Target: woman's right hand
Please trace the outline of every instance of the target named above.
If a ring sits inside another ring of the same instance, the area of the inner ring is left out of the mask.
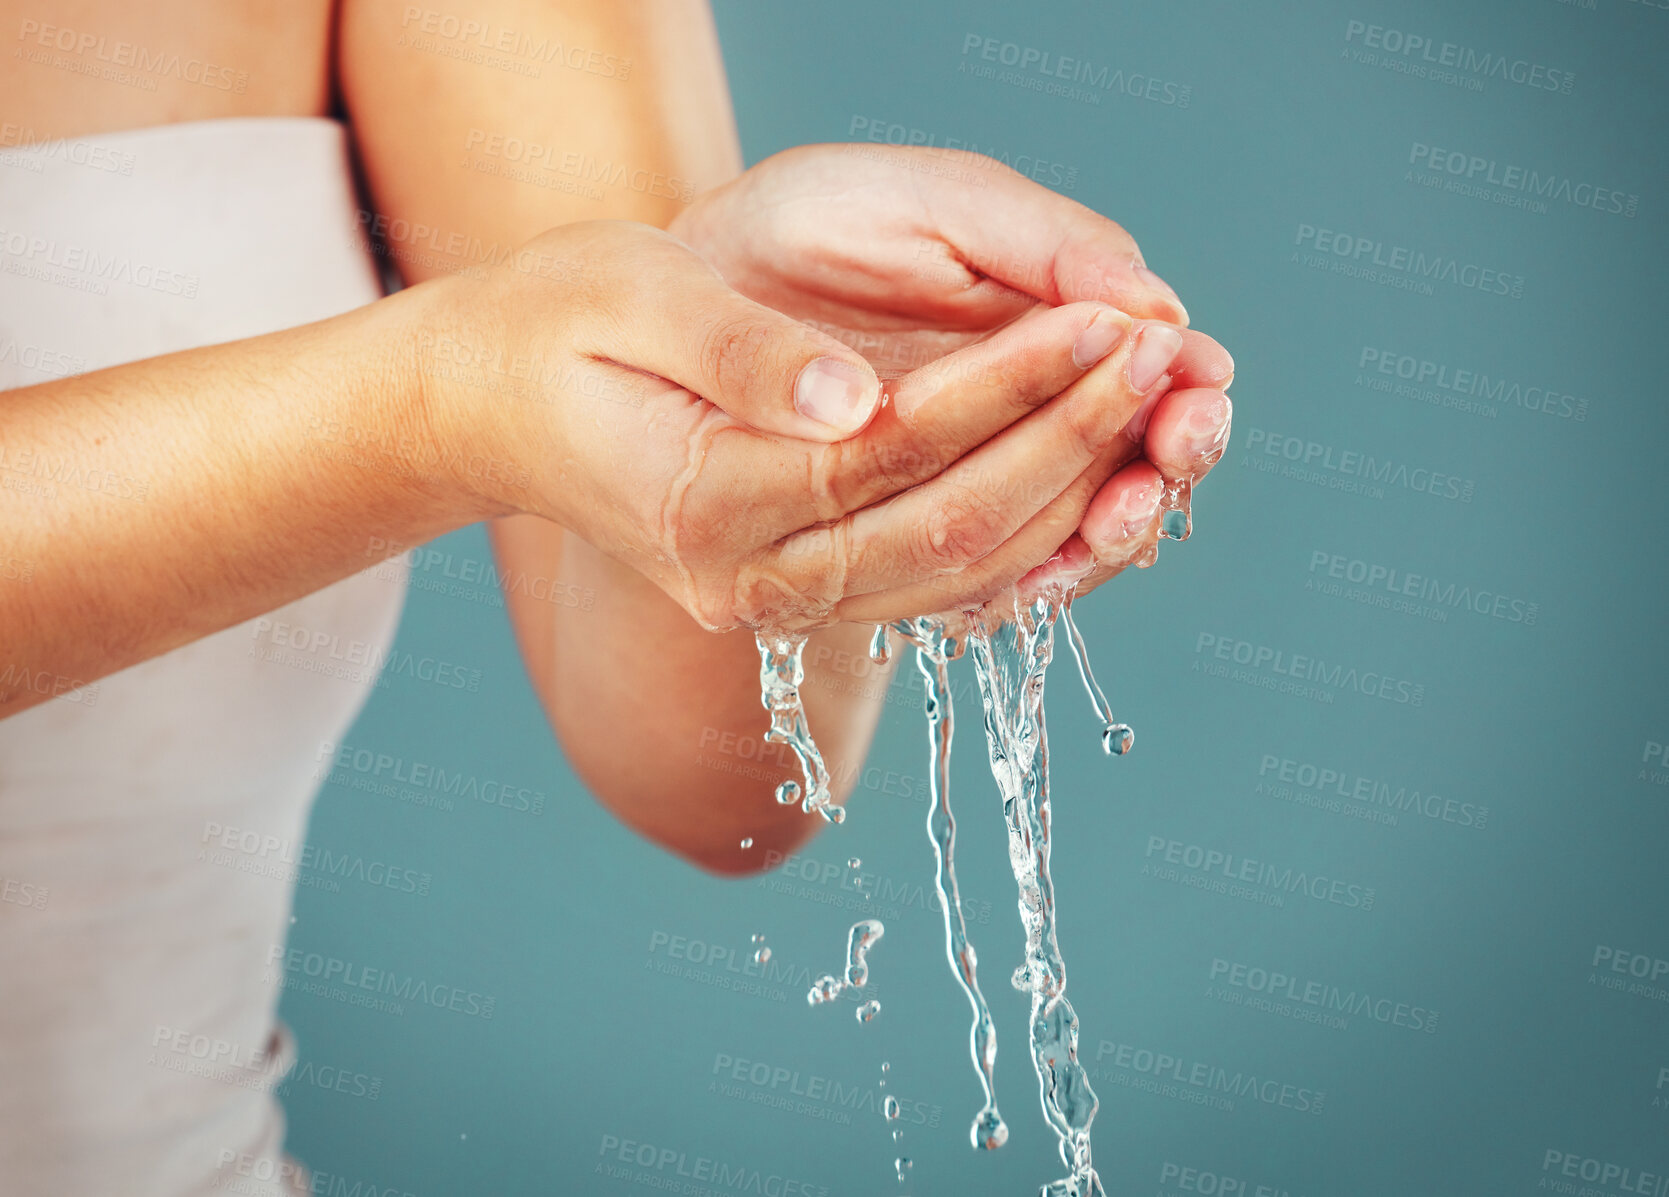
[[[1172,366],[1178,339],[1101,303],[1083,302],[1033,312],[990,337],[887,384],[885,403],[873,371],[855,350],[731,290],[707,263],[668,234],[628,222],[565,225],[536,239],[481,280],[450,279],[422,285],[430,293],[417,349],[431,436],[518,469],[464,472],[456,481],[499,512],[526,511],[554,520],[649,577],[709,630],[766,625],[804,629],[845,619],[878,621],[977,604],[1047,560],[1076,527],[1099,486],[1138,451],[1121,432],[1145,396],[1131,381],[1131,362],[1147,393]]]

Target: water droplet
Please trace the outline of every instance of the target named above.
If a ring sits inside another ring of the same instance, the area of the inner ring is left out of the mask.
[[[879,1000],[871,999],[857,1008],[856,1015],[859,1022],[870,1022],[880,1013],[881,1007]]]
[[[805,678],[803,655],[807,634],[760,630],[754,635],[760,659],[761,702],[770,714],[770,727],[765,737],[770,743],[787,745],[795,754],[804,783],[786,780],[776,789],[777,802],[786,805],[801,801],[802,811],[820,814],[831,823],[843,822],[845,810],[832,804],[829,771],[811,735],[799,689]]]
[[[844,986],[840,980],[831,975],[825,975],[813,983],[812,987],[807,994],[808,1004],[815,1005],[826,1003],[837,999]]]
[[[993,1107],[988,1106],[977,1115],[971,1127],[971,1139],[975,1147],[984,1150],[996,1150],[1005,1144],[1008,1138],[1009,1131],[999,1112]]]
[[[894,1142],[901,1141],[904,1133],[901,1129],[894,1129],[892,1132],[892,1137]]]
[[[890,1071],[890,1062],[883,1061],[880,1066],[883,1073]]]
[[[847,863],[847,867],[852,870],[856,870],[860,868],[862,863],[859,857],[850,857]]]
[[[1161,535],[1168,539],[1180,541],[1188,539],[1191,532],[1191,494],[1192,478],[1184,480],[1166,480],[1160,504],[1163,513],[1161,521]]]
[[[752,837],[745,837],[740,840],[740,848],[744,850],[750,849],[753,847],[754,841]]]
[[[912,1161],[906,1157],[898,1157],[894,1163],[895,1169],[899,1183],[904,1183],[909,1173],[912,1166]]]
[[[883,1113],[885,1118],[890,1121],[897,1121],[901,1114],[901,1105],[896,1097],[889,1095],[883,1101]]]
[[[1068,634],[1068,642],[1086,692],[1098,717],[1103,721],[1102,745],[1105,753],[1123,755],[1133,745],[1133,733],[1128,726],[1117,722],[1112,715],[1111,708],[1090,667],[1087,647],[1072,615],[1071,597],[1069,594],[1059,607],[1059,617]]]
[[[863,919],[854,924],[849,931],[848,952],[848,962],[845,975],[845,984],[859,989],[866,984],[868,977],[867,953],[884,935],[884,925],[877,919]]]
[[[771,959],[772,953],[770,946],[760,946],[753,954],[753,962],[759,965],[764,965]]]
[[[751,938],[751,941],[755,944],[761,944],[765,942],[766,936],[762,933],[754,933]]]
[[[882,624],[876,624],[869,649],[870,660],[879,665],[885,665],[889,662],[891,649],[886,625]]]

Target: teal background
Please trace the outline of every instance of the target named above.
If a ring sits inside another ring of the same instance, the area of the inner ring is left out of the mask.
[[[935,144],[959,142],[1048,164],[1068,194],[1122,222],[1237,362],[1235,442],[1196,501],[1196,536],[1084,601],[1079,618],[1114,706],[1138,731],[1133,755],[1109,760],[1068,660],[1050,682],[1061,940],[1097,1090],[1096,1161],[1112,1194],[1211,1192],[1182,1168],[1243,1180],[1245,1194],[1511,1194],[1584,1189],[1543,1164],[1551,1151],[1669,1175],[1669,1001],[1598,985],[1596,947],[1669,958],[1669,765],[1645,760],[1649,744],[1668,741],[1662,292],[1669,196],[1669,10],[1637,3],[1088,3],[766,4],[720,0],[718,18],[749,161],[798,143],[845,140],[894,123]],[[416,573],[398,645],[481,669],[480,694],[396,685],[380,689],[345,742],[544,793],[539,815],[462,798],[450,812],[363,793],[338,769],[312,818],[313,843],[404,862],[434,876],[426,898],[363,886],[300,889],[291,945],[492,996],[491,1019],[415,1005],[396,1017],[290,991],[281,1008],[308,1059],[378,1078],[376,1100],[306,1084],[289,1087],[290,1148],[321,1172],[413,1194],[634,1193],[677,1182],[676,1168],[623,1166],[600,1149],[610,1135],[804,1181],[812,1193],[1024,1193],[1059,1174],[1024,1048],[1024,1001],[1006,984],[1022,944],[993,785],[966,697],[956,766],[964,890],[999,1027],[998,1092],[1013,1138],[994,1155],[967,1146],[978,1094],[967,1056],[966,1009],[944,962],[920,798],[927,765],[917,682],[901,670],[849,824],[823,834],[786,876],[727,883],[701,875],[627,833],[589,799],[548,734],[496,605],[445,593],[441,567]],[[1409,174],[1413,142],[1443,146],[1639,196],[1632,218],[1555,201],[1539,213],[1425,187]],[[1345,57],[1353,19],[1575,73],[1570,95],[1487,79],[1481,92],[1398,74]],[[1519,300],[1440,282],[1426,295],[1306,266],[1296,240],[1305,223],[1478,264],[1524,279]],[[959,72],[970,32],[1189,87],[1187,107],[1110,92],[1094,105]],[[1218,957],[1439,1012],[1431,1034],[1354,1015],[1341,1030],[1231,1003],[1209,971]],[[1291,895],[1274,907],[1156,877],[1150,836],[1338,878],[1374,893],[1371,910]],[[1370,347],[1587,399],[1584,421],[1501,403],[1493,416],[1370,389],[1357,368]],[[1257,433],[1372,454],[1471,481],[1469,503],[1391,485],[1377,498],[1252,468]],[[1483,828],[1403,812],[1392,826],[1270,794],[1266,755],[1489,808]],[[1534,624],[1444,606],[1439,620],[1318,591],[1318,551],[1537,604]],[[1325,685],[1330,703],[1210,674],[1212,644],[1235,640],[1389,675],[1421,688],[1419,706]],[[1311,1113],[1241,1096],[1226,1110],[1139,1088],[1103,1044],[1123,1044],[1325,1095]],[[848,1125],[709,1092],[721,1053],[865,1091]],[[837,969],[858,888],[873,894],[888,930],[872,959],[879,1018],[804,1005],[799,976]],[[746,955],[758,931],[776,954],[761,996],[706,982],[742,976],[723,961],[692,977],[661,973],[674,935]],[[909,1185],[894,1182],[888,1128],[872,1108],[881,1061],[908,1110],[900,1150],[915,1162]],[[436,543],[456,561],[489,559],[484,534],[473,528]]]

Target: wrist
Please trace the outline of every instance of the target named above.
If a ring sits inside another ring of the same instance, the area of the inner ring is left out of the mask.
[[[482,288],[474,279],[448,275],[410,287],[387,300],[398,323],[395,373],[399,379],[391,397],[390,420],[410,436],[432,467],[427,473],[464,524],[529,510],[532,506],[530,461],[524,459],[529,440],[505,428],[506,405],[493,369],[502,348],[471,332],[462,314],[480,310]]]

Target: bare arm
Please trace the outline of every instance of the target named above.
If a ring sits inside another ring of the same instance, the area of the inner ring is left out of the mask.
[[[364,568],[371,536],[421,540],[503,508],[469,499],[430,450],[434,442],[410,382],[411,334],[426,297],[414,291],[326,321],[249,340],[184,352],[0,394],[0,451],[10,485],[0,489],[0,553],[30,564],[28,584],[0,584],[0,717],[265,612]],[[363,437],[384,449],[368,453],[352,448]]]
[[[491,0],[469,8],[482,30],[465,47],[501,44],[524,50],[495,55],[515,67],[503,69],[409,44],[455,48],[459,43],[425,33],[400,0],[347,0],[342,19],[342,81],[378,207],[383,216],[441,231],[426,244],[440,246],[457,233],[466,245],[513,244],[552,224],[607,216],[666,226],[693,195],[738,173],[740,158],[717,41],[706,6],[698,0],[661,0],[640,4]],[[758,658],[748,633],[705,633],[679,606],[639,574],[552,523],[519,515],[495,523],[492,538],[505,576],[555,577],[596,591],[597,600],[588,612],[540,602],[524,589],[507,594],[507,604],[530,676],[570,760],[606,806],[637,830],[710,869],[742,872],[806,839],[820,821],[771,801],[776,781],[790,775],[786,751],[751,760],[733,747],[744,736],[757,744],[768,722],[759,700]],[[817,632],[808,650],[807,712],[844,797],[866,753],[884,697],[885,671],[866,672],[867,627],[841,624]],[[420,255],[393,238],[389,248],[411,281],[470,265],[469,254]]]

